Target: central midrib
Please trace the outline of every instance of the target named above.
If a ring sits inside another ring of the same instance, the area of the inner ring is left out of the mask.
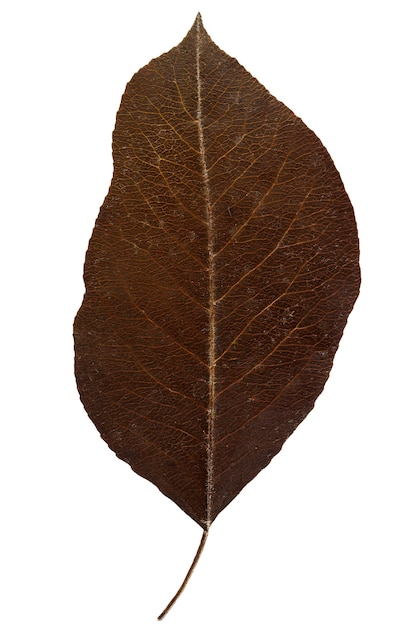
[[[201,20],[197,19],[196,51],[197,110],[197,123],[201,164],[203,177],[208,236],[208,265],[209,287],[209,329],[208,348],[209,385],[207,443],[207,473],[206,496],[206,515],[205,526],[208,531],[212,520],[212,499],[214,487],[214,461],[213,457],[214,447],[215,394],[215,302],[214,279],[214,252],[213,248],[214,232],[214,223],[210,198],[209,180],[206,160],[202,113],[201,90],[200,62],[201,44]]]

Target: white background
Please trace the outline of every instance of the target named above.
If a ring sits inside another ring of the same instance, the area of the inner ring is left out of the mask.
[[[198,10],[212,39],[293,110],[320,136],[336,163],[355,208],[361,241],[363,281],[361,295],[351,316],[328,383],[315,408],[273,461],[216,520],[202,559],[186,591],[165,622],[171,625],[388,626],[416,626],[416,582],[416,321],[416,82],[415,9],[413,1],[327,0],[280,2],[130,0],[5,1],[0,12],[1,78],[1,134],[2,406],[0,438],[1,488],[0,622],[6,626],[108,626],[151,625],[180,583],[200,540],[200,528],[152,485],[136,475],[105,446],[81,406],[73,378],[72,321],[83,295],[82,262],[94,222],[112,175],[111,133],[124,86],[136,70],[183,40]]]

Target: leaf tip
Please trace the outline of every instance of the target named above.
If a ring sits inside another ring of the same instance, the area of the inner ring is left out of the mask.
[[[193,28],[199,28],[203,27],[204,28],[201,14],[202,13],[198,12],[193,25]]]

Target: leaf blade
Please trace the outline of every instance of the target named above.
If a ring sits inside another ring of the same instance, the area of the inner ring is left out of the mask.
[[[218,514],[271,459],[312,408],[327,379],[343,329],[359,290],[358,242],[353,210],[333,161],[315,135],[297,117],[211,41],[198,18],[182,44],[150,63],[132,78],[123,97],[114,132],[114,176],[91,238],[85,266],[86,295],[74,325],[77,383],[87,412],[110,447],[139,474],[150,480],[206,530]]]

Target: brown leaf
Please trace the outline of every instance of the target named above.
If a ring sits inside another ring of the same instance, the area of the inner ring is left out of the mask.
[[[153,483],[206,530],[219,513],[272,458],[313,406],[328,377],[340,337],[359,290],[358,241],[353,210],[335,166],[319,139],[285,106],[268,93],[238,62],[225,54],[210,40],[199,17],[181,44],[140,70],[131,80],[122,99],[114,133],[114,176],[91,237],[85,265],[86,295],[75,322],[76,376],[81,398],[88,413],[108,445],[139,474]]]

